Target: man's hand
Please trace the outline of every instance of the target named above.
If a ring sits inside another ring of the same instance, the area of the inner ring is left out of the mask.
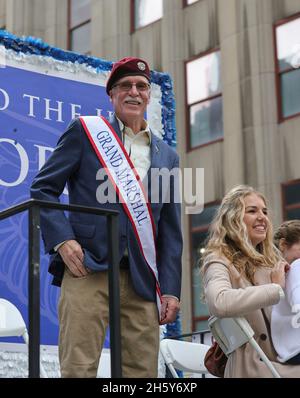
[[[80,245],[76,240],[68,240],[59,247],[58,251],[62,258],[64,262],[72,274],[77,277],[87,276],[88,272],[83,263],[84,254]]]
[[[177,312],[178,312],[180,308],[180,304],[178,300],[177,299],[173,297],[164,296],[162,297],[161,316],[160,323],[161,325],[174,322],[176,318]]]

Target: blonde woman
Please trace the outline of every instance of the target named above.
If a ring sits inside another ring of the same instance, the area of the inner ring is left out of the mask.
[[[235,317],[242,316],[246,318],[255,332],[255,338],[282,377],[300,377],[300,366],[282,365],[277,360],[277,356],[270,337],[270,323],[271,306],[279,302],[284,295],[283,289],[285,285],[285,270],[288,266],[272,243],[272,225],[268,215],[268,206],[265,197],[251,187],[245,186],[238,186],[231,190],[224,198],[211,226],[209,239],[205,250],[202,269],[205,295],[210,313],[218,317]],[[227,362],[224,376],[229,378],[236,377],[242,378],[249,377],[255,378],[272,377],[271,373],[263,362],[259,358],[256,351],[247,343],[230,355]]]

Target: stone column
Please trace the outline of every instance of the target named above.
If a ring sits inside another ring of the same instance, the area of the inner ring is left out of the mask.
[[[0,28],[6,27],[6,0],[0,0]]]
[[[224,137],[223,149],[224,159],[224,184],[225,192],[238,184],[244,183],[245,178],[244,157],[244,150],[242,124],[242,112],[240,88],[239,51],[239,21],[237,13],[238,4],[240,0],[227,0],[226,2],[219,0],[218,5],[220,18],[219,19],[221,58],[222,87],[223,103],[223,115]]]
[[[47,2],[44,0],[11,0],[6,3],[6,26],[7,30],[14,34],[18,36],[28,35],[38,37],[44,39],[45,13],[45,6]]]
[[[174,92],[183,95],[177,95],[176,100],[176,121],[177,143],[177,148],[180,158],[180,164],[182,171],[186,165],[186,142],[185,107],[185,72],[184,59],[185,55],[184,36],[182,6],[182,0],[164,0],[164,13],[162,23],[162,33],[161,37],[162,43],[162,71],[169,73],[173,81],[174,88]],[[181,305],[182,325],[182,330],[191,330],[191,296],[190,292],[191,286],[191,272],[182,272],[182,292],[185,292]],[[182,209],[182,231],[185,238],[185,242],[182,259],[183,269],[188,270],[190,266],[189,233],[188,217],[185,214],[185,207],[183,204]],[[177,44],[182,43],[182,45]]]
[[[44,40],[51,45],[60,48],[67,49],[68,43],[68,0],[53,0],[51,1],[46,1],[45,8],[45,27]]]
[[[270,201],[273,209],[276,223],[281,221],[281,200],[280,183],[282,179],[283,168],[281,163],[277,114],[274,49],[273,28],[274,16],[276,12],[273,0],[249,1],[244,0],[239,2],[239,18],[242,30],[239,36],[240,58],[239,64],[241,88],[241,100],[243,116],[244,156],[245,182],[264,192]]]
[[[101,58],[114,61],[123,57],[131,55],[130,48],[130,0],[112,0],[108,1],[104,0],[92,0],[92,43],[93,55],[97,56]]]

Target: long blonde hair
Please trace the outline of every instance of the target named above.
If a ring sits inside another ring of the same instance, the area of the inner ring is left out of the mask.
[[[251,243],[248,234],[246,226],[243,220],[245,212],[245,207],[244,198],[251,194],[255,194],[261,198],[267,206],[267,201],[263,194],[257,191],[250,186],[240,185],[229,191],[225,196],[218,210],[210,227],[208,242],[203,255],[202,260],[204,264],[207,258],[212,254],[220,256],[225,256],[234,266],[237,270],[253,283],[253,278],[256,266],[269,267],[273,267],[280,259],[280,254],[273,243],[273,229],[271,221],[269,221],[267,230],[266,239],[255,247]]]

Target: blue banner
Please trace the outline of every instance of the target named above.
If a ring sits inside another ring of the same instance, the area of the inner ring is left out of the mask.
[[[72,110],[91,115],[97,114],[97,109],[105,109],[104,116],[111,110],[110,103],[103,87],[45,75],[11,67],[0,68],[0,187],[0,210],[4,209],[29,198],[29,190],[31,182],[37,171],[43,164],[55,146],[58,139],[72,118]],[[28,269],[27,212],[1,222],[0,233],[0,288],[1,296],[13,302],[22,312],[27,319],[27,283]],[[51,277],[47,273],[48,256],[41,255],[41,344],[57,344],[57,305],[58,289],[49,285]]]

